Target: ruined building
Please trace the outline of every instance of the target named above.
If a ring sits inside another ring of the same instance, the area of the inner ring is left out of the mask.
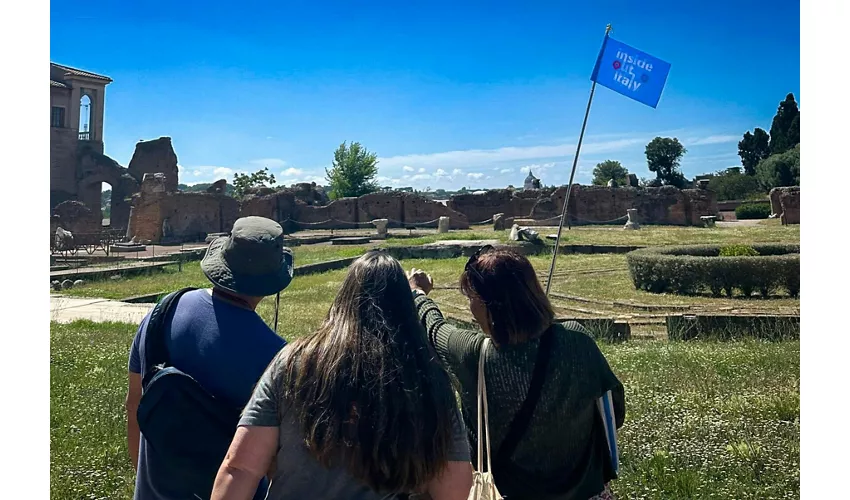
[[[51,119],[50,128],[50,202],[53,215],[58,215],[67,226],[75,224],[80,232],[96,232],[100,230],[101,195],[102,183],[108,184],[112,189],[110,225],[113,229],[126,229],[129,222],[131,197],[138,192],[145,173],[163,173],[166,179],[165,190],[177,191],[177,159],[171,147],[171,141],[168,137],[138,143],[128,169],[104,154],[104,111],[106,86],[113,82],[109,77],[50,62]],[[91,213],[81,227],[79,221],[63,220],[71,213],[80,214],[86,211],[70,202],[82,203]]]

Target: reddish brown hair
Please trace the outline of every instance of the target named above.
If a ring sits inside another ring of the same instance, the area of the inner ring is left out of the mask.
[[[486,306],[492,322],[491,335],[494,342],[498,345],[522,343],[540,336],[554,321],[554,311],[543,289],[529,260],[520,253],[507,249],[494,248],[483,253],[468,264],[460,279],[460,288],[465,296],[479,298]]]

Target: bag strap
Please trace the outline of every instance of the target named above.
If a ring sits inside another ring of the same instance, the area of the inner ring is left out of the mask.
[[[165,336],[165,322],[180,297],[185,293],[196,289],[197,288],[187,287],[172,293],[163,298],[153,309],[148,320],[145,332],[145,357],[146,367],[143,382],[144,387],[153,375],[155,366],[167,366],[170,362]]]
[[[479,357],[478,370],[478,395],[477,399],[478,429],[478,435],[477,472],[485,472],[483,461],[485,452],[484,448],[486,439],[486,471],[492,471],[489,424],[485,374],[484,369],[485,353],[490,342],[490,338],[485,338],[482,345]]]
[[[497,454],[497,463],[504,463],[510,459],[527,430],[541,395],[546,373],[551,355],[554,338],[554,328],[550,327],[540,338],[535,366],[527,395],[525,400],[509,426],[508,431]]]

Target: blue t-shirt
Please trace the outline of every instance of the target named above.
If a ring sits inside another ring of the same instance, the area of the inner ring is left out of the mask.
[[[255,312],[212,297],[208,290],[194,290],[184,294],[175,305],[172,321],[165,326],[166,343],[172,365],[194,378],[211,394],[235,407],[244,407],[250,399],[254,387],[271,361],[285,343]],[[141,436],[134,500],[191,500],[196,497],[186,491],[165,491],[165,486],[159,478],[173,476],[176,471],[160,470],[155,452],[147,447],[145,439]],[[149,315],[142,320],[131,349],[129,359],[129,372],[143,374],[145,356],[145,332]]]

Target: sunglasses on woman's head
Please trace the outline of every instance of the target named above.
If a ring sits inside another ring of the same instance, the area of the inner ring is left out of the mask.
[[[493,249],[493,245],[485,245],[480,248],[470,257],[465,266],[465,271],[474,273],[479,279],[483,281],[483,277],[480,273],[474,266],[480,256],[489,251]]]

